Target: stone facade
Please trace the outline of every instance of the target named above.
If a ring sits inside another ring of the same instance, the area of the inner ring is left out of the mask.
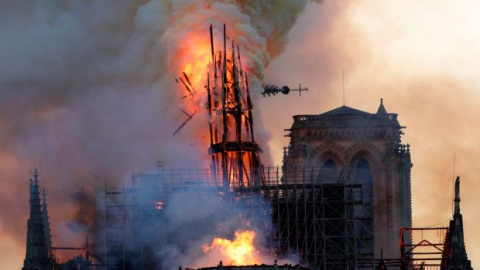
[[[300,115],[294,116],[294,122],[288,134],[291,138],[289,146],[285,148],[284,159],[284,172],[288,173],[296,168],[321,168],[316,181],[325,183],[332,182],[358,183],[362,185],[363,199],[366,205],[370,203],[373,208],[374,253],[377,258],[382,250],[386,258],[400,258],[399,241],[399,232],[401,227],[411,227],[411,191],[410,174],[412,165],[410,157],[409,145],[401,144],[402,128],[397,119],[397,114],[387,113],[382,100],[377,112],[373,114],[343,106],[319,115]]]

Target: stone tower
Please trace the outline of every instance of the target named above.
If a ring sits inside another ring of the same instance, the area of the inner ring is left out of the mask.
[[[471,262],[468,258],[466,251],[464,237],[463,223],[463,219],[460,210],[460,180],[458,176],[455,182],[454,214],[453,219],[450,221],[449,230],[446,237],[446,244],[443,256],[442,265],[442,270],[460,269],[465,270],[472,270]]]
[[[38,181],[38,174],[36,169],[35,169],[33,182],[30,178],[30,216],[27,222],[27,237],[26,256],[22,270],[48,270],[52,269],[51,262],[48,255],[47,245],[45,235],[45,226],[42,212],[41,205]]]
[[[367,245],[373,245],[374,256],[378,259],[382,250],[385,258],[400,258],[399,241],[400,227],[412,227],[411,208],[411,191],[410,174],[412,165],[410,157],[409,145],[401,144],[402,128],[397,119],[397,114],[387,112],[381,99],[380,105],[376,113],[369,113],[345,106],[337,108],[319,115],[300,115],[294,116],[294,122],[288,134],[291,138],[289,147],[285,148],[284,161],[284,172],[301,167],[320,168],[318,173],[317,182],[354,184],[361,184],[363,207],[373,213],[373,217],[365,230],[373,234],[373,239],[366,241]],[[365,233],[357,231],[357,235]]]

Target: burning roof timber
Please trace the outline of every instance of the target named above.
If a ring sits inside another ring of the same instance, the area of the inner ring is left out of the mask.
[[[195,269],[197,270],[219,270],[223,269],[236,270],[263,270],[267,269],[282,270],[307,270],[311,269],[303,266],[286,264],[284,265],[277,265],[277,261],[275,259],[275,263],[272,265],[267,265],[263,264],[261,265],[239,266],[223,266],[223,264],[221,260],[219,264],[220,265],[213,267],[201,268]],[[179,270],[194,270],[194,269],[184,268],[184,269],[180,267]]]
[[[218,270],[222,269],[237,270],[257,270],[262,269],[262,270],[266,269],[285,270],[309,270],[310,268],[303,267],[301,266],[283,265],[279,266],[275,265],[256,265],[252,266],[229,266],[201,268],[197,269],[198,270],[214,270],[218,269]]]
[[[214,48],[214,41],[212,26],[210,28],[210,40],[211,56],[209,68],[207,75],[207,108],[209,117],[210,145],[209,152],[212,157],[212,167],[215,174],[220,178],[231,188],[239,188],[255,186],[259,186],[264,180],[261,170],[261,164],[259,154],[262,150],[255,140],[253,121],[253,107],[251,99],[247,72],[242,65],[239,46],[232,41],[230,51],[227,51],[227,40],[226,27],[224,24],[223,33],[223,50],[216,52]]]

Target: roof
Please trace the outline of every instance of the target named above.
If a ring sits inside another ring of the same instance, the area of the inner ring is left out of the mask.
[[[320,115],[323,116],[332,116],[349,115],[353,115],[364,116],[371,115],[371,114],[366,112],[349,107],[345,106],[342,106],[337,108],[326,112]]]
[[[380,99],[381,102],[379,107],[377,111],[377,114],[387,114],[387,112],[383,104],[383,98]]]

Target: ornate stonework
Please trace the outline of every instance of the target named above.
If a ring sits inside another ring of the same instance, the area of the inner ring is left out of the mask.
[[[373,213],[374,241],[375,256],[379,257],[382,248],[385,258],[398,258],[400,255],[398,235],[401,227],[411,227],[411,190],[410,177],[411,165],[409,146],[401,143],[402,128],[397,119],[397,114],[387,112],[382,101],[377,113],[372,114],[344,106],[338,108],[319,115],[300,115],[294,116],[294,122],[287,135],[291,137],[290,144],[286,149],[284,156],[284,169],[288,171],[295,167],[316,167],[331,171],[336,170],[339,182],[349,181],[355,183],[361,183],[364,188],[364,199],[373,203]],[[322,182],[321,171],[317,180]]]

